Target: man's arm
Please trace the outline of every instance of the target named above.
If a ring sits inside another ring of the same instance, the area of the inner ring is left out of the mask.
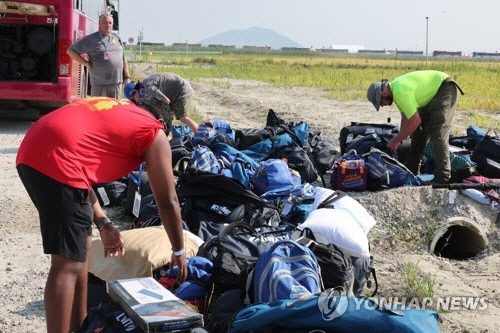
[[[127,83],[131,82],[131,78],[129,70],[128,62],[125,57],[125,50],[122,42],[120,37],[116,34],[113,33],[112,35],[117,39],[122,49],[123,55],[123,71],[122,73],[123,77],[122,81],[125,83]]]
[[[179,204],[175,189],[175,182],[171,162],[171,151],[169,143],[164,131],[160,130],[157,135],[152,145],[143,153],[146,163],[149,181],[157,204],[162,222],[172,245],[172,251],[185,251],[184,246],[184,237]],[[187,268],[186,259],[184,254],[172,255],[171,265],[174,261],[179,269],[178,281],[183,282],[187,276]]]
[[[421,120],[418,112],[415,113],[411,118],[407,119],[405,115],[401,112],[401,128],[399,133],[392,139],[388,142],[387,146],[391,151],[395,151],[402,141],[408,137],[420,126]]]
[[[91,189],[89,193],[89,199],[92,205],[93,213],[93,220],[95,224],[99,227],[101,222],[108,218],[100,205],[97,197],[93,189]]]
[[[406,125],[408,121],[408,120],[405,115],[404,113],[400,113],[401,117],[400,125],[400,129],[403,129]]]
[[[91,63],[82,57],[81,56],[81,55],[74,51],[68,48],[67,50],[67,54],[73,59],[77,62],[85,66],[89,67],[89,70],[91,67]]]
[[[104,250],[104,257],[113,256],[124,255],[124,243],[119,231],[114,227],[100,205],[96,195],[92,188],[89,193],[89,198],[92,205],[93,211],[93,220],[99,230]]]
[[[129,70],[128,62],[124,55],[123,60],[123,82],[126,83],[132,82],[131,81]]]

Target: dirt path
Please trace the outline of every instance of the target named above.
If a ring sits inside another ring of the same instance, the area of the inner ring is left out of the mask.
[[[459,194],[454,205],[450,205],[447,200],[448,190],[433,190],[427,187],[417,188],[402,188],[376,193],[352,194],[376,218],[377,224],[370,233],[371,246],[379,278],[380,294],[384,296],[403,296],[403,284],[400,277],[401,268],[409,262],[416,263],[423,272],[431,274],[435,279],[435,296],[485,296],[488,301],[488,309],[484,311],[458,311],[442,314],[441,330],[445,332],[496,332],[500,326],[500,246],[497,228],[494,223],[496,215],[493,209],[476,203]],[[37,215],[17,176],[14,166],[17,149],[30,123],[0,120],[0,230],[0,252],[4,259],[0,261],[0,281],[2,293],[0,300],[0,332],[44,332],[43,290],[49,266],[49,259],[42,251]],[[192,82],[196,92],[194,97],[198,113],[205,119],[216,117],[229,122],[237,128],[264,127],[268,109],[272,108],[288,121],[306,121],[325,136],[336,140],[342,127],[351,121],[384,122],[389,116],[395,118],[397,112],[385,110],[377,113],[367,102],[347,102],[329,99],[324,91],[304,88],[277,88],[261,82],[237,80],[218,80],[207,79]],[[434,257],[427,252],[427,233],[432,224],[438,225],[450,216],[465,216],[474,220],[487,232],[490,242],[489,249],[472,260],[456,261]],[[456,127],[464,129],[457,114]]]

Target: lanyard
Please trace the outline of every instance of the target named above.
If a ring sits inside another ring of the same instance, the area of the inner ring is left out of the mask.
[[[107,52],[107,49],[111,40],[111,34],[107,36],[108,38],[108,42],[106,43],[105,44],[104,40],[106,36],[103,36],[100,32],[101,39],[101,43],[102,41],[104,46],[105,52]]]
[[[137,178],[132,174],[134,173],[129,173],[129,177],[135,182],[137,186],[137,190],[139,193],[140,187],[140,186],[142,178],[143,165],[141,162],[139,169],[139,173]]]

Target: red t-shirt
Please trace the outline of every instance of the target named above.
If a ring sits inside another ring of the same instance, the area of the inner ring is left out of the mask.
[[[20,146],[17,156],[16,165],[23,164],[30,166],[47,176],[61,183],[77,188],[90,189],[92,184],[109,182],[124,176],[138,166],[143,160],[142,154],[153,142],[159,130],[163,129],[162,123],[154,118],[150,113],[126,101],[102,97],[94,97],[77,101],[56,110],[40,118],[28,131]]]

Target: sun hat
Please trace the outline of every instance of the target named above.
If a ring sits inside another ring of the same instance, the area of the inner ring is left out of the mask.
[[[137,100],[132,100],[136,105],[149,112],[157,119],[162,120],[165,127],[165,131],[167,135],[169,134],[172,126],[173,114],[170,109],[169,105],[158,99],[154,97],[150,96],[145,96]]]
[[[384,79],[384,80],[377,82],[372,83],[368,89],[367,92],[367,98],[374,106],[377,111],[379,111],[381,100],[381,93],[388,83],[388,80]]]

